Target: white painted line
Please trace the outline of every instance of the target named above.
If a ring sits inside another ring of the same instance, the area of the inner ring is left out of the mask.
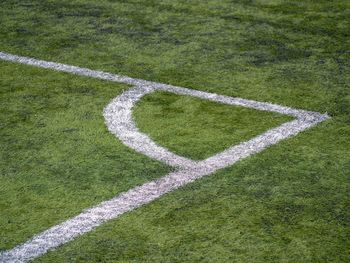
[[[160,87],[156,85],[146,85],[142,86],[137,86],[125,92],[116,98],[105,108],[104,115],[109,130],[128,146],[143,154],[173,166],[184,168],[205,167],[214,167],[217,169],[223,168],[235,162],[237,157],[237,148],[241,152],[248,151],[248,149],[264,148],[298,132],[314,125],[319,122],[328,118],[329,116],[314,112],[293,109],[268,103],[264,103],[244,100],[239,98],[234,98],[182,88],[174,87]],[[140,132],[137,128],[132,118],[132,107],[145,95],[159,90],[171,92],[178,94],[193,96],[204,99],[235,106],[238,105],[251,108],[258,108],[261,110],[272,111],[293,116],[298,119],[286,123],[263,134],[251,140],[232,147],[205,160],[201,161],[194,161],[175,154],[153,142],[147,135]]]
[[[227,104],[251,108],[259,110],[275,112],[290,115],[299,118],[304,118],[306,113],[320,115],[320,113],[301,110],[270,103],[251,100],[241,98],[237,98],[211,93],[179,87],[170,85],[132,78],[115,74],[78,67],[59,63],[51,62],[20,56],[10,54],[0,51],[0,59],[3,60],[50,69],[69,73],[111,81],[118,82],[141,87],[152,87],[160,90],[167,91],[179,94],[193,96]]]
[[[225,96],[158,83],[82,68],[67,65],[28,58],[0,52],[0,59],[50,69],[86,76],[133,85],[134,87],[116,98],[105,108],[104,113],[108,129],[124,143],[135,150],[152,158],[166,163],[177,168],[177,170],[159,179],[134,188],[94,207],[86,210],[80,214],[35,236],[28,241],[10,250],[0,253],[0,262],[27,262],[55,248],[72,240],[76,237],[88,232],[107,221],[116,218],[125,213],[150,202],[165,194],[204,176],[208,175],[218,170],[233,164],[242,159],[259,152],[266,148],[317,124],[329,118],[326,114],[295,109],[274,104]],[[266,132],[248,141],[241,143],[213,156],[201,161],[194,161],[171,152],[167,149],[156,144],[149,137],[138,130],[132,118],[132,108],[143,96],[157,90],[192,96],[221,103],[290,115],[295,117],[296,119]]]

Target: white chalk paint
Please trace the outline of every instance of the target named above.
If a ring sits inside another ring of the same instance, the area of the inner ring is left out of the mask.
[[[221,95],[132,78],[99,71],[51,62],[0,52],[0,59],[85,76],[128,84],[134,86],[113,100],[104,110],[104,115],[108,129],[126,145],[143,154],[177,168],[175,172],[170,173],[162,178],[143,184],[85,211],[78,215],[35,236],[28,241],[10,250],[0,253],[0,262],[27,262],[51,250],[72,240],[76,237],[88,232],[105,222],[152,201],[171,191],[228,166],[240,160],[263,150],[267,147],[296,134],[329,118],[326,114],[296,109],[269,103],[230,97]],[[220,153],[201,161],[194,161],[171,152],[167,149],[158,145],[147,136],[139,131],[132,117],[132,108],[143,96],[156,91],[165,91],[183,95],[187,95],[224,104],[251,108],[259,110],[275,112],[292,116],[297,119],[283,124],[247,141],[231,147]]]

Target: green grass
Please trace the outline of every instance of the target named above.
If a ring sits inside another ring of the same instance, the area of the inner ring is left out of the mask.
[[[350,129],[332,123],[328,123],[266,150],[262,153],[174,192],[151,204],[104,225],[97,230],[41,258],[36,262],[108,262],[208,262],[347,262],[349,255],[349,200],[348,196],[349,186],[348,177],[349,163],[343,156],[349,152],[349,141],[345,136],[339,139],[339,133],[350,134]]]
[[[74,76],[0,61],[0,65],[2,76],[0,80],[0,128],[1,143],[0,148],[0,213],[0,250],[8,249],[26,240],[35,234],[77,214],[84,209],[96,204],[132,187],[163,175],[169,170],[166,166],[151,160],[128,149],[107,131],[102,113],[104,107],[127,86],[93,79]]]
[[[128,87],[124,85],[61,73],[0,61],[1,69],[5,77],[0,80],[1,90],[0,97],[2,102],[0,119],[2,143],[0,149],[2,159],[0,163],[1,175],[1,183],[0,192],[2,197],[0,204],[2,215],[0,219],[1,233],[1,249],[8,249],[21,242],[25,241],[33,235],[78,213],[84,209],[116,195],[142,183],[166,174],[170,169],[130,150],[124,146],[112,135],[107,131],[102,114],[103,109],[111,99]],[[170,107],[179,106],[186,116],[180,112],[165,124],[175,126],[184,120],[188,123],[182,127],[183,134],[172,133],[174,142],[194,139],[202,125],[201,138],[206,144],[206,148],[193,142],[196,147],[183,143],[179,149],[185,148],[187,153],[199,157],[202,149],[205,153],[225,147],[259,133],[255,129],[265,130],[290,119],[274,114],[214,103],[172,94],[156,94],[144,98],[135,112],[141,127],[150,124],[158,130],[166,118],[161,118],[158,114],[166,114],[156,107],[158,99]],[[189,122],[188,115],[201,117],[193,123]],[[232,132],[231,126],[238,122],[240,123],[236,132]],[[200,109],[207,106],[208,110]]]
[[[134,113],[134,117],[139,129],[149,135],[156,142],[164,146],[170,150],[180,155],[196,160],[201,160],[209,157],[243,141],[246,141],[262,133],[270,128],[278,126],[292,119],[291,117],[269,112],[259,111],[251,109],[221,104],[187,96],[183,96],[170,93],[161,92],[157,92],[145,96],[135,108]]]
[[[280,143],[263,152],[174,192],[146,206],[109,223],[65,246],[40,258],[37,262],[220,262],[347,262],[349,258],[349,209],[350,202],[348,197],[349,185],[349,165],[348,156],[350,144],[346,136],[350,136],[350,128],[329,122],[287,141]]]
[[[329,113],[332,119],[295,137],[273,146],[265,151],[174,192],[148,205],[108,223],[94,231],[40,258],[38,262],[321,262],[348,262],[350,258],[350,197],[350,21],[350,2],[345,0],[329,1],[283,1],[279,0],[231,1],[95,1],[89,0],[55,1],[5,1],[0,2],[0,50],[7,52],[128,75],[134,77],[232,96],[271,102],[297,108]],[[51,225],[135,185],[166,174],[168,168],[128,149],[107,132],[101,114],[103,107],[127,86],[1,62],[0,66],[1,120],[0,249],[9,248]],[[225,147],[227,131],[244,125],[235,122],[237,116],[230,119],[224,106],[172,95],[154,94],[142,101],[135,116],[141,128],[162,144],[179,153],[196,158],[202,158]],[[209,119],[209,126],[204,122],[194,122],[186,112],[194,112],[203,106]],[[199,130],[204,143],[211,144],[212,137],[218,140],[215,148],[191,142],[192,130]],[[160,110],[178,122],[191,123],[180,130],[171,120],[156,118],[154,110]],[[264,129],[277,120],[266,115],[267,122],[249,123]],[[253,132],[248,130],[231,138],[233,143]],[[144,122],[147,118],[154,119],[154,127]],[[214,115],[226,120],[228,125],[217,121]],[[209,127],[219,127],[217,136]],[[173,124],[159,133],[159,128]],[[237,109],[226,109],[234,115]],[[172,102],[169,107],[163,104]]]

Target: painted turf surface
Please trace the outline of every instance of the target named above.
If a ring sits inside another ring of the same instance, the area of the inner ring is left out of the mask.
[[[223,171],[197,182],[150,205],[112,222],[66,246],[39,259],[44,262],[57,261],[94,261],[112,259],[116,261],[197,261],[205,259],[212,262],[230,260],[243,261],[346,261],[349,257],[349,149],[349,91],[348,14],[346,1],[328,2],[297,2],[266,4],[262,2],[238,2],[232,5],[216,2],[190,4],[165,2],[159,4],[130,2],[93,4],[88,1],[76,2],[4,1],[0,10],[0,48],[4,51],[114,72],[147,79],[237,96],[330,113],[332,120]],[[104,199],[119,189],[129,189],[132,185],[128,176],[118,189],[108,183],[101,183],[87,200],[72,192],[86,176],[84,172],[76,184],[61,179],[62,192],[71,191],[67,209],[62,209],[62,213],[71,213]],[[160,166],[120,145],[123,151],[115,147],[119,142],[109,136],[105,146],[119,156],[126,150],[130,156],[121,169],[136,169],[144,177],[144,163],[150,164],[150,175],[145,181],[163,174],[156,172]],[[13,86],[19,81],[10,74],[13,69],[22,67],[1,63],[1,74],[6,66]],[[89,79],[86,83],[100,83],[101,89],[119,86],[119,93],[123,86]],[[25,239],[38,229],[31,229],[25,233],[20,233],[10,246]],[[22,194],[28,181],[13,180],[14,186],[23,183]],[[104,96],[105,100],[99,104],[102,108],[114,94]],[[48,191],[59,200],[63,200],[59,192]],[[113,156],[109,166],[114,169],[117,162]],[[45,76],[58,74],[60,80],[64,74],[45,72]],[[95,158],[97,166],[97,173],[104,171]],[[78,86],[83,82],[80,78],[67,76],[76,80]],[[13,162],[23,154],[23,148],[16,157],[11,157]],[[109,172],[104,175],[112,180],[117,180]],[[86,155],[77,157],[79,166]],[[18,214],[4,222],[16,220]],[[63,171],[68,162],[62,161]],[[33,69],[22,68],[30,74]],[[28,113],[22,112],[17,115],[22,117]],[[81,187],[91,187],[89,182]],[[43,200],[45,208],[49,200]],[[95,121],[103,123],[102,118]]]
[[[104,128],[102,110],[115,95],[121,89],[120,85],[108,85],[104,90],[101,82],[89,82],[83,77],[70,77],[65,74],[52,73],[47,70],[38,70],[28,66],[20,66],[2,61],[2,71],[7,78],[1,82],[3,88],[2,121],[4,129],[1,135],[4,139],[2,148],[4,175],[2,190],[5,196],[13,197],[3,199],[3,227],[9,229],[8,236],[3,232],[4,245],[13,241],[18,225],[23,226],[17,230],[20,236],[26,230],[30,236],[38,232],[30,233],[30,228],[34,226],[34,231],[42,225],[48,227],[66,218],[57,211],[57,206],[71,217],[83,208],[90,208],[95,202],[85,203],[93,191],[94,201],[101,202],[100,198],[109,199],[108,190],[115,195],[142,183],[156,177],[157,173],[152,177],[145,176],[153,171],[147,171],[147,163],[143,163],[145,175],[140,178],[132,165],[122,164],[127,158],[134,158],[123,154],[123,146],[116,149],[121,155],[113,155],[106,146],[110,145],[109,137],[114,137]],[[161,94],[168,107],[179,107],[185,111],[185,117],[179,112],[176,120],[166,122],[166,126],[176,123],[178,119],[185,119],[182,129],[183,133],[172,135],[185,145],[195,146],[194,154],[201,150],[212,155],[231,145],[256,136],[268,129],[279,125],[293,118],[278,114],[219,104],[185,96],[170,97],[171,102],[166,94]],[[142,123],[151,123],[157,126],[164,126],[162,119],[152,115],[152,111],[171,117],[164,109],[152,109],[147,100],[137,106],[136,119],[142,118]],[[202,143],[192,135],[197,134],[198,125],[205,120],[201,133]],[[114,167],[105,165],[106,157],[119,163]],[[121,189],[108,187],[103,190],[94,187],[104,188],[104,184],[118,184]],[[121,176],[134,185],[124,186]],[[26,220],[12,221],[11,218],[18,217],[17,213]],[[220,129],[219,125],[229,126],[229,124],[235,126],[228,129]],[[208,148],[208,143],[216,143],[215,147]],[[107,170],[113,170],[106,181]],[[164,173],[165,169],[158,169],[158,173]],[[198,120],[187,119],[192,117],[197,116]],[[262,123],[256,129],[257,120]],[[77,203],[71,203],[68,199],[74,199]],[[52,213],[56,214],[57,218],[52,218]],[[18,180],[25,180],[19,185]],[[228,116],[225,120],[219,117]],[[247,119],[242,124],[242,118]],[[163,132],[168,135],[168,129]],[[162,134],[157,127],[158,134]],[[84,198],[84,203],[79,198]],[[46,206],[50,206],[48,211]]]
[[[55,224],[78,213],[83,209],[112,197],[116,194],[160,176],[170,170],[165,166],[133,152],[115,139],[105,128],[102,111],[107,103],[127,86],[63,74],[10,63],[1,62],[1,71],[4,77],[1,78],[1,139],[1,200],[1,232],[0,245],[1,249],[10,248]]]

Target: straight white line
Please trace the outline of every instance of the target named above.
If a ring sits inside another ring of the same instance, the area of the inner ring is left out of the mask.
[[[7,61],[15,62],[28,65],[70,73],[77,75],[91,77],[99,79],[123,83],[140,87],[153,87],[154,89],[166,91],[184,95],[188,95],[196,97],[203,98],[217,102],[233,105],[251,108],[259,110],[275,112],[292,116],[299,118],[302,118],[305,113],[311,113],[318,114],[320,113],[306,111],[283,106],[266,102],[259,102],[257,101],[220,95],[213,93],[209,93],[201,91],[165,84],[139,79],[129,77],[100,71],[52,62],[26,57],[11,54],[0,51],[0,59]]]
[[[295,109],[269,103],[230,97],[158,83],[126,77],[94,70],[28,58],[0,52],[0,59],[50,69],[112,81],[120,82],[136,86],[114,99],[105,109],[104,114],[108,129],[124,143],[137,151],[173,166],[178,167],[177,171],[171,173],[161,178],[134,188],[94,207],[86,210],[80,214],[35,236],[30,240],[10,250],[0,253],[0,262],[27,262],[57,247],[70,241],[79,236],[92,230],[105,222],[152,201],[169,192],[230,165],[251,155],[260,152],[266,148],[317,124],[329,118],[326,114]],[[193,96],[221,103],[252,108],[260,110],[276,112],[293,116],[298,119],[286,123],[276,128],[271,129],[261,135],[232,147],[203,161],[195,161],[179,156],[156,144],[145,134],[141,133],[132,119],[132,109],[136,102],[144,95],[158,90],[166,91],[180,94]]]
[[[30,240],[8,251],[3,252],[0,256],[0,262],[27,262],[39,256],[44,254],[49,250],[57,247],[70,241],[79,236],[92,230],[98,226],[109,220],[116,218],[120,215],[148,203],[173,190],[195,179],[194,173],[188,173],[185,171],[180,171],[169,174],[158,180],[150,182],[138,187],[136,187],[108,201],[102,203],[81,213],[77,216],[51,228],[35,236]],[[200,171],[196,171],[196,175],[200,175]]]

